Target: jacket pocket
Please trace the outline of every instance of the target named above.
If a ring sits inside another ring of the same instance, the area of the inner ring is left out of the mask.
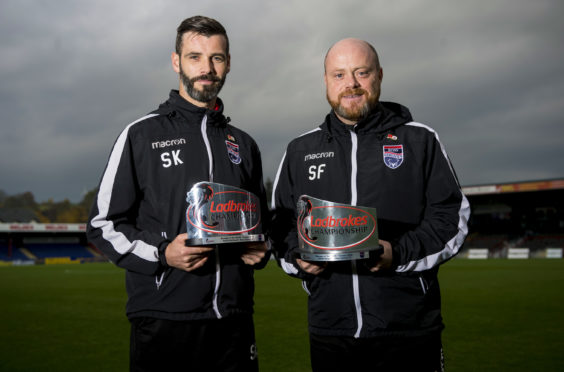
[[[156,288],[158,291],[163,283],[166,271],[166,270],[161,273],[155,276],[155,280]]]
[[[156,289],[159,290],[163,283],[165,276],[165,275],[169,270],[169,268],[166,268],[163,272],[156,275],[155,276],[155,281]],[[164,231],[162,231],[160,235],[166,239],[168,239],[167,233]]]
[[[420,321],[424,317],[427,310],[427,301],[428,285],[425,279],[421,276],[403,276],[391,275],[393,276],[370,277],[360,283],[361,291],[361,302],[363,305],[364,319],[366,323],[376,328],[393,329],[419,328]]]
[[[419,280],[421,285],[423,295],[424,294],[426,294],[428,292],[429,288],[428,284],[424,277],[423,276],[419,276]]]
[[[302,286],[304,290],[308,295],[309,296],[311,296],[311,293],[308,287],[308,283],[304,280],[302,280]]]

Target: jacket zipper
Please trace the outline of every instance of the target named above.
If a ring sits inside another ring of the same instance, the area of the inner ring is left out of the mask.
[[[215,260],[216,280],[212,304],[215,314],[218,319],[222,319],[222,315],[219,310],[218,303],[218,297],[219,289],[221,282],[221,275],[219,255],[219,251],[216,245],[215,250]],[[208,178],[209,182],[213,182],[213,156],[211,148],[207,134],[207,115],[205,115],[202,120],[201,125],[201,133],[207,150],[209,162],[209,167]]]
[[[361,301],[360,303],[359,281],[356,264],[356,260],[351,261],[352,271],[352,278],[354,301],[357,319],[357,330],[353,338],[359,338],[362,328],[363,323]],[[355,206],[357,203],[357,159],[358,139],[354,129],[350,131],[352,144],[351,157],[351,205]]]
[[[218,319],[222,319],[222,315],[219,310],[218,305],[218,296],[219,288],[221,281],[220,261],[219,256],[219,250],[217,246],[215,247],[216,265],[216,283],[214,291],[213,304],[213,308],[216,315]]]
[[[209,162],[208,181],[213,183],[213,157],[210,144],[207,135],[207,115],[205,115],[201,123],[201,129],[202,137],[203,139],[207,150]]]

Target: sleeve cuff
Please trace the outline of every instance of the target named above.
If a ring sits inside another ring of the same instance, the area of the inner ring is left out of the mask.
[[[170,242],[167,240],[166,240],[159,244],[158,251],[158,255],[159,261],[164,268],[168,267],[168,265],[166,259],[165,252],[167,247]]]

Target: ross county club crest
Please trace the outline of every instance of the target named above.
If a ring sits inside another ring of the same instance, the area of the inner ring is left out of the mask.
[[[396,169],[403,163],[404,157],[403,149],[403,145],[383,145],[383,156],[384,162],[386,166],[392,169]]]
[[[239,151],[239,145],[236,144],[227,140],[225,141],[229,158],[233,164],[239,164],[241,163],[241,159]]]

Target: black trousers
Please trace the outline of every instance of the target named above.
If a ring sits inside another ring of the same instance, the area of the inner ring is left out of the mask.
[[[130,355],[130,371],[140,372],[147,371],[228,372],[258,372],[258,364],[252,315],[231,317],[217,320],[177,321],[149,318],[136,318],[131,320]]]
[[[310,347],[311,363],[313,372],[340,372],[347,371],[364,372],[387,371],[401,372],[405,371],[414,372],[427,372],[444,371],[444,361],[440,334],[422,337],[411,337],[361,338],[325,336],[314,335],[310,333]]]

